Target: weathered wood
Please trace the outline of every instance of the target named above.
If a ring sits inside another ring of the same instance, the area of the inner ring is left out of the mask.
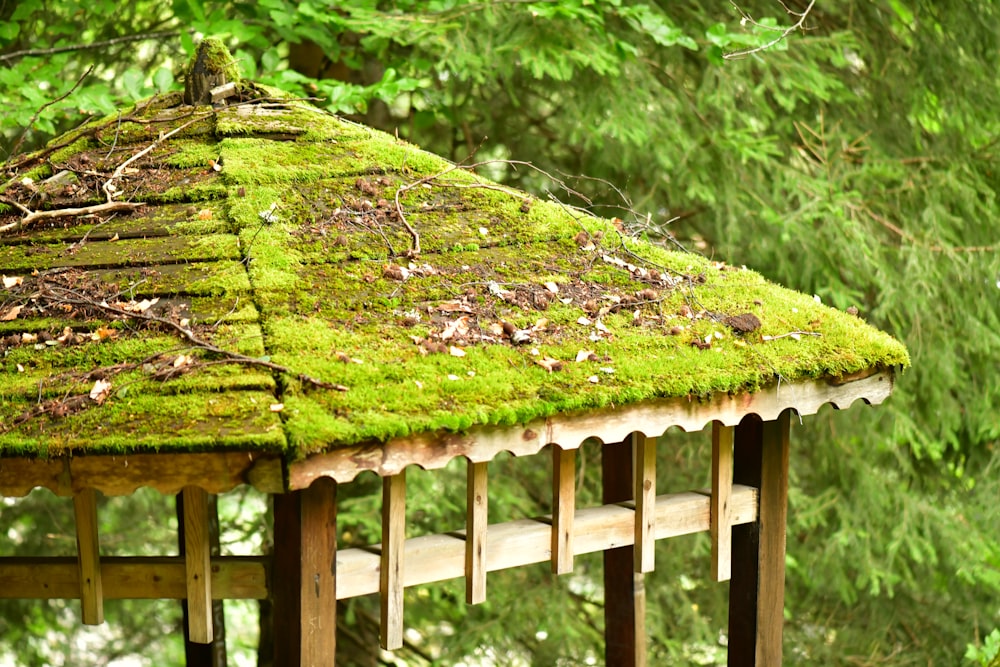
[[[81,600],[83,624],[98,625],[104,623],[102,574],[101,569],[95,490],[90,488],[80,490],[74,497],[74,509],[78,552],[79,594]]]
[[[405,512],[406,492],[405,469],[399,474],[383,479],[382,538],[380,560],[380,596],[381,603],[380,622],[380,642],[383,649],[392,650],[400,648],[403,642],[403,608],[405,536],[406,525]]]
[[[227,658],[225,636],[225,625],[224,602],[218,599],[212,599],[212,614],[213,638],[211,642],[206,644],[193,642],[190,636],[190,615],[187,599],[180,600],[182,612],[184,636],[185,667],[227,667]],[[211,494],[207,500],[210,554],[213,558],[220,555],[219,527],[217,497]],[[182,493],[175,496],[175,509],[178,522],[178,548],[181,558],[186,554],[184,497]]]
[[[299,597],[301,608],[301,666],[315,667],[335,665],[337,604],[336,583],[337,511],[337,484],[330,479],[320,479],[302,493],[301,504],[302,546],[301,573]]]
[[[304,537],[302,531],[302,491],[272,496],[274,541],[271,585],[273,633],[273,665],[288,665],[292,667],[300,667],[302,663],[301,631],[302,623],[302,607],[300,596],[302,589],[302,545]]]
[[[603,551],[603,574],[605,598],[604,612],[605,630],[605,664],[626,667],[635,667],[642,652],[637,650],[637,646],[645,642],[642,594],[637,600],[636,594],[643,575],[634,572],[634,546],[629,545]],[[633,454],[634,438],[630,438],[624,442],[602,445],[602,496],[604,504],[615,503],[632,499],[634,486],[633,477]],[[635,536],[635,517],[633,511],[632,522],[632,540]]]
[[[203,489],[193,486],[187,486],[182,489],[184,512],[185,553],[184,557],[186,573],[189,632],[191,642],[207,644],[213,640],[212,596],[211,587],[211,551],[208,515],[208,495]]]
[[[605,442],[618,442],[635,432],[658,436],[674,425],[690,432],[699,431],[712,421],[735,426],[746,414],[755,414],[767,420],[775,420],[782,411],[792,407],[800,415],[814,414],[820,407],[828,403],[842,409],[859,399],[871,404],[881,403],[891,392],[895,373],[888,369],[846,382],[835,378],[793,383],[766,388],[752,394],[718,394],[705,401],[692,401],[687,398],[652,400],[624,406],[565,413],[513,427],[485,426],[471,428],[461,434],[425,433],[393,439],[385,443],[342,447],[289,465],[289,489],[305,488],[317,477],[328,476],[342,483],[350,482],[362,471],[373,471],[381,477],[393,476],[412,463],[426,470],[441,468],[458,455],[475,462],[490,461],[503,450],[521,456],[537,454],[546,444],[555,443],[566,449],[577,449],[587,438],[596,437]]]
[[[490,547],[485,568],[490,572],[551,560],[551,521],[547,516],[537,519],[525,519],[491,525],[489,529]],[[431,535],[408,539],[405,545],[406,569],[403,583],[408,587],[464,576],[465,541],[462,530],[447,534]],[[631,544],[634,538],[634,511],[625,503],[580,509],[576,511],[574,550],[576,555],[598,552]],[[709,531],[709,493],[686,492],[657,496],[655,538],[660,539]],[[343,599],[379,592],[380,544],[367,547],[346,549],[338,552],[338,598]],[[756,521],[756,488],[735,485],[733,495],[734,525]]]
[[[477,463],[469,462],[467,474],[467,503],[465,557],[466,601],[470,604],[481,604],[486,598],[486,562],[488,531],[488,463]]]
[[[635,469],[634,476],[635,519],[634,532],[634,570],[638,573],[653,572],[655,557],[655,536],[656,468],[656,438],[635,433],[633,440]]]
[[[0,458],[0,496],[22,497],[36,487],[46,488],[61,496],[69,496],[84,488],[93,488],[107,496],[131,495],[139,487],[150,486],[165,495],[176,495],[184,486],[197,486],[213,494],[223,493],[250,481],[249,474],[252,469],[259,469],[257,476],[265,492],[274,492],[282,489],[279,457],[253,452],[223,452],[136,454],[124,455],[84,455],[46,460],[27,458]]]
[[[557,445],[552,445],[553,465],[552,482],[553,490],[553,505],[551,539],[552,561],[552,571],[556,574],[564,574],[573,571],[574,545],[574,521],[576,510],[575,450],[562,448]]]
[[[733,528],[732,574],[729,610],[729,667],[776,667],[782,664],[785,538],[789,444],[788,438],[789,415],[786,411],[777,420],[763,423],[752,415],[737,426],[734,439],[734,481],[740,484],[751,484],[759,487],[759,513],[757,522]]]
[[[103,557],[100,562],[104,599],[183,599],[186,595],[186,574],[184,558],[176,556],[164,557]],[[77,559],[73,557],[44,557],[18,558],[0,558],[0,599],[74,599],[80,596],[80,575]],[[215,599],[263,599],[268,596],[267,583],[268,558],[255,556],[214,557],[211,564],[212,591]]]
[[[711,541],[711,576],[717,581],[727,581],[731,575],[732,541],[732,513],[731,502],[733,478],[733,427],[720,425],[717,421],[713,424],[712,443],[712,468],[711,521],[710,529]]]

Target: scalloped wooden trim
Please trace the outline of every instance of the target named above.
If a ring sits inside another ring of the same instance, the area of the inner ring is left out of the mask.
[[[825,379],[789,384],[779,384],[752,394],[717,394],[707,401],[685,398],[651,400],[623,406],[560,414],[546,419],[539,419],[522,426],[485,426],[473,428],[464,433],[425,433],[393,439],[385,443],[371,443],[342,447],[289,465],[289,488],[294,489],[306,488],[318,477],[330,477],[341,483],[351,482],[360,472],[371,471],[382,477],[397,475],[410,464],[427,470],[440,468],[456,457],[463,456],[473,462],[489,461],[504,450],[518,457],[536,454],[545,446],[553,442],[564,449],[577,449],[588,437],[607,442],[623,442],[633,431],[657,438],[671,427],[679,427],[688,432],[700,431],[713,421],[729,426],[737,425],[745,415],[755,414],[765,421],[774,421],[785,409],[794,409],[800,416],[814,414],[826,403],[845,410],[859,399],[870,405],[879,404],[890,395],[894,381],[894,369],[873,369],[869,376]]]
[[[46,460],[26,458],[0,458],[0,496],[21,497],[38,487],[46,488],[60,496],[71,496],[85,488],[93,488],[107,496],[131,495],[140,487],[149,486],[166,495],[176,495],[186,486],[196,486],[212,494],[223,493],[243,484],[263,480],[264,492],[282,492],[283,484],[277,487],[274,474],[263,475],[260,471],[278,469],[280,478],[281,460],[273,455],[239,451],[229,452],[128,454],[124,455],[83,455]],[[258,480],[252,480],[252,469],[258,476]]]

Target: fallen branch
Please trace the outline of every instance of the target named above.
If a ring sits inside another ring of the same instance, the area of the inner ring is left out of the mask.
[[[221,348],[195,335],[191,330],[172,320],[143,312],[134,312],[90,299],[72,290],[50,286],[49,291],[55,295],[57,302],[97,309],[107,314],[117,316],[125,319],[159,325],[177,333],[197,349],[223,357],[228,362],[248,366],[260,367],[294,377],[305,383],[321,388],[339,391],[348,391],[348,387],[314,378],[302,373],[297,373],[285,366],[263,359],[248,356]]]
[[[16,229],[20,229],[39,220],[89,215],[119,211],[132,210],[146,205],[146,202],[111,202],[83,207],[56,209],[48,211],[33,211],[15,201],[0,196],[0,201],[10,204],[25,213],[26,217],[14,222],[0,226],[0,234]]]

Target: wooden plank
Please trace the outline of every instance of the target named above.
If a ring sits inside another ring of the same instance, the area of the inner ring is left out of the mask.
[[[732,667],[776,667],[782,663],[782,646],[784,587],[785,527],[787,504],[789,414],[785,412],[774,422],[763,423],[755,417],[749,417],[736,428],[734,439],[734,480],[741,484],[751,484],[759,487],[759,514],[757,522],[733,528],[732,579],[730,584],[728,664]]]
[[[299,597],[301,607],[300,622],[301,663],[305,667],[335,666],[337,604],[336,583],[337,513],[337,484],[331,479],[320,479],[302,493],[301,504],[301,529],[302,547],[300,588]]]
[[[274,544],[271,587],[272,607],[271,611],[273,648],[272,665],[302,666],[301,626],[302,606],[300,596],[302,589],[302,523],[301,518],[302,492],[272,495]]]
[[[489,530],[490,547],[486,565],[490,572],[551,560],[551,527],[547,516],[539,519],[524,519],[490,525]],[[403,584],[408,587],[456,578],[464,576],[465,541],[461,530],[454,533],[424,536],[408,539],[405,546],[406,570]],[[598,552],[631,544],[634,537],[634,511],[625,503],[580,509],[576,512],[574,550],[576,555]],[[657,496],[655,538],[660,539],[709,531],[709,498],[707,494],[687,492]],[[368,547],[340,550],[337,555],[338,597],[342,599],[379,592],[381,544]],[[756,521],[757,495],[754,488],[735,485],[733,497],[734,525]]]
[[[479,604],[486,600],[486,566],[488,519],[488,471],[486,462],[469,462],[467,473],[467,502],[465,556],[466,600],[468,604]]]
[[[342,483],[350,481],[362,471],[373,471],[382,478],[396,474],[408,465],[415,464],[426,470],[441,468],[458,455],[473,461],[489,461],[505,450],[517,456],[533,455],[549,444],[557,444],[566,449],[577,449],[587,438],[594,437],[604,442],[619,442],[633,432],[661,433],[676,425],[688,432],[700,431],[713,421],[735,426],[746,414],[756,414],[767,420],[775,420],[782,411],[792,407],[801,415],[813,414],[829,402],[840,408],[847,408],[858,399],[874,405],[880,403],[891,393],[895,371],[888,369],[873,372],[869,376],[846,381],[834,378],[776,385],[751,394],[716,394],[706,401],[690,401],[687,397],[643,401],[628,405],[559,414],[546,419],[534,420],[523,426],[479,426],[460,433],[422,433],[393,439],[385,443],[346,446],[288,465],[289,489],[305,488],[317,477],[328,476]]]
[[[185,559],[189,624],[188,628],[190,640],[197,643],[210,643],[213,638],[211,575],[211,550],[208,517],[208,495],[203,489],[193,486],[187,486],[182,489],[184,509]]]
[[[638,433],[633,435],[633,440],[635,468],[633,477],[634,481],[635,514],[634,521],[634,570],[639,573],[653,572],[655,555],[655,543],[656,463],[656,439]]]
[[[186,597],[186,572],[183,558],[176,556],[164,557],[102,557],[101,572],[104,599],[182,599]],[[76,557],[46,557],[16,558],[0,558],[0,579],[4,584],[0,589],[0,599],[74,599],[80,596],[80,575]],[[267,572],[270,558],[257,556],[212,557],[212,590],[214,599],[264,599],[268,597]]]
[[[645,642],[645,621],[641,614],[643,609],[642,600],[636,598],[637,585],[643,576],[634,572],[634,547],[630,544],[603,551],[603,560],[605,643],[605,664],[626,667],[636,667],[638,654],[637,645]],[[634,487],[633,437],[626,441],[602,446],[602,498],[605,505],[632,499]],[[635,536],[635,514],[632,510],[631,515],[632,542]]]
[[[114,455],[84,455],[46,460],[27,458],[0,458],[0,496],[22,497],[36,487],[46,488],[61,496],[69,496],[84,488],[93,488],[107,496],[131,495],[140,487],[149,485],[165,495],[175,495],[185,486],[197,486],[213,494],[223,493],[250,481],[250,471],[259,467],[253,481],[258,481],[266,492],[280,491],[283,486],[280,473],[280,457],[253,452],[231,451],[227,452],[171,453]]]
[[[392,650],[400,648],[403,642],[404,549],[406,524],[405,513],[405,469],[398,474],[383,479],[382,532],[382,544],[380,562],[380,642],[383,649]]]
[[[553,506],[551,535],[552,571],[556,574],[564,574],[573,571],[574,545],[574,522],[576,507],[575,450],[562,448],[557,445],[552,445],[553,465],[552,483],[553,489]]]
[[[715,421],[713,425],[712,442],[712,472],[711,517],[710,533],[711,537],[711,571],[713,579],[720,582],[728,580],[731,575],[732,537],[732,513],[731,502],[733,478],[733,427],[725,426]]]
[[[223,600],[212,599],[212,614],[213,638],[211,643],[196,643],[191,640],[189,631],[190,623],[189,605],[185,598],[180,601],[182,612],[184,633],[185,667],[225,667],[227,661],[225,629],[225,618]],[[217,497],[211,494],[208,498],[208,525],[210,552],[213,557],[218,556],[220,552]],[[185,511],[182,493],[175,496],[175,509],[178,522],[178,550],[181,557],[185,556],[186,547],[185,536]]]
[[[82,622],[87,625],[98,625],[104,623],[102,574],[100,560],[96,500],[96,492],[91,488],[86,488],[74,495],[74,508],[78,554],[79,576],[79,591],[82,609]]]

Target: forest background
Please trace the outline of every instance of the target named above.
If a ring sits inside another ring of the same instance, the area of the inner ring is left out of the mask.
[[[913,362],[888,403],[876,410],[825,411],[793,429],[785,641],[787,664],[868,665],[987,665],[1000,646],[1000,376],[1000,30],[1000,5],[988,0],[671,1],[591,0],[326,0],[67,2],[0,0],[0,159],[41,145],[55,134],[142,97],[180,87],[180,71],[199,35],[223,36],[232,47],[245,76],[317,99],[315,104],[397,134],[454,160],[518,159],[567,177],[599,215],[620,217],[632,231],[763,272],[769,278],[843,309],[855,305],[867,320],[907,342]],[[376,601],[361,599],[342,605],[343,657],[349,664],[591,664],[601,653],[600,562],[582,558],[571,581],[550,577],[544,568],[491,575],[489,603],[467,609],[454,586],[426,587],[407,600],[408,644],[396,656],[374,653]],[[78,602],[0,604],[0,664],[65,665],[180,664],[177,603],[109,602],[109,623],[96,632],[78,626]],[[725,664],[726,587],[708,581],[708,539],[696,535],[658,545],[657,570],[647,581],[652,664]],[[71,518],[45,491],[0,506],[3,554],[74,548]],[[107,500],[101,530],[108,553],[149,554],[172,542],[172,508],[162,498],[141,493],[129,505]],[[220,500],[226,548],[267,548],[263,500],[245,492]],[[704,445],[677,438],[659,488],[689,488],[706,482]],[[231,603],[227,617],[235,664],[256,664],[256,606]],[[500,460],[507,481],[494,501],[512,510],[546,486],[544,472]],[[377,495],[362,485],[343,501],[343,526],[357,540],[377,531]],[[544,196],[552,185],[536,173],[498,164],[487,175]],[[461,508],[440,501],[426,522],[461,525]],[[442,495],[441,482],[419,476],[410,493]]]

